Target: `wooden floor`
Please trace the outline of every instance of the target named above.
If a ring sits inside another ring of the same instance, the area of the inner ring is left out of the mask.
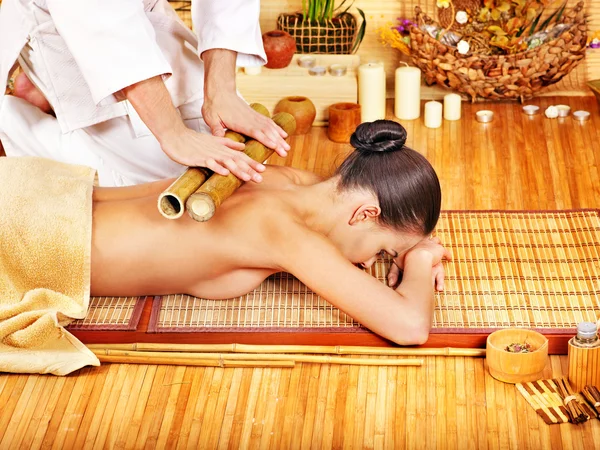
[[[580,425],[545,425],[514,388],[490,378],[483,359],[458,357],[426,357],[424,367],[368,367],[302,363],[291,369],[233,369],[132,365],[105,365],[99,368],[86,368],[68,377],[0,375],[0,449],[43,448],[318,448],[493,448],[562,448],[589,449],[600,448],[600,420]],[[463,120],[433,131],[423,127],[421,121],[406,122],[410,145],[425,154],[436,168],[442,183],[444,209],[523,209],[548,210],[599,207],[600,118],[594,97],[536,99],[533,103],[545,106],[562,103],[593,112],[593,119],[582,126],[569,118],[561,122],[538,116],[530,119],[521,113],[519,104],[501,103],[485,105],[496,113],[495,121],[485,126],[474,121],[474,112],[485,106],[464,104]],[[307,136],[295,137],[287,164],[329,175],[348,150],[348,146],[329,143],[323,128],[315,128]],[[567,356],[552,356],[544,376],[556,377],[566,373]]]

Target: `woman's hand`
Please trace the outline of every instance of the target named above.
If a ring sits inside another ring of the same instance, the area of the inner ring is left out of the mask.
[[[258,173],[265,170],[265,166],[243,153],[244,145],[227,138],[201,134],[184,126],[169,134],[167,138],[161,141],[161,146],[164,152],[173,160],[183,165],[194,167],[205,167],[220,175],[227,176],[230,172],[243,181],[253,181],[258,182],[262,181],[262,176]]]
[[[424,239],[406,253],[395,258],[387,276],[388,286],[395,288],[399,281],[400,273],[404,268],[407,259],[410,260],[410,255],[420,252],[425,252],[432,257],[432,281],[437,291],[442,291],[444,287],[445,273],[442,260],[452,260],[452,254],[442,245],[438,236]]]

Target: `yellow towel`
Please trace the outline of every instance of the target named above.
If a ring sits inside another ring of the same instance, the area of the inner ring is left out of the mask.
[[[64,164],[40,158],[22,157],[1,157],[0,162],[0,371],[22,373],[47,373],[65,375],[86,365],[100,365],[97,357],[63,327],[74,319],[84,318],[87,313],[90,293],[90,269],[92,218],[92,194],[95,172],[91,168]]]

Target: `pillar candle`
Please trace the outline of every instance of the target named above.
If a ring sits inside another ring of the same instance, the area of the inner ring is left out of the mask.
[[[244,72],[248,75],[257,75],[261,73],[261,66],[249,66],[244,68]]]
[[[443,111],[445,120],[453,121],[460,120],[461,116],[461,97],[457,94],[452,93],[444,96],[444,100]]]
[[[421,105],[420,101],[421,71],[416,67],[405,66],[397,68],[395,74],[395,116],[400,119],[409,120],[413,120],[420,117],[420,109]]]
[[[424,116],[425,126],[429,128],[439,128],[442,123],[442,103],[435,101],[430,101],[425,104]]]
[[[386,83],[384,66],[380,63],[367,63],[359,66],[358,71],[358,91],[359,103],[361,106],[361,122],[371,122],[380,119],[385,119],[386,113]]]

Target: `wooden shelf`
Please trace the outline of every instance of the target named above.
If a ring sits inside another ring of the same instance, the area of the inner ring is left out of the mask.
[[[248,75],[241,70],[237,75],[237,88],[248,102],[258,102],[264,105],[272,112],[277,103],[284,97],[299,95],[308,97],[315,105],[317,112],[314,125],[319,126],[327,125],[328,119],[328,109],[331,104],[342,102],[357,102],[358,95],[357,78],[357,69],[360,63],[360,57],[356,55],[314,55],[317,61],[315,65],[328,67],[332,64],[338,64],[345,65],[348,69],[345,76],[333,76],[328,73],[323,76],[311,76],[306,68],[298,66],[298,58],[306,55],[294,55],[293,59],[288,67],[281,69],[267,69],[263,67],[261,73],[257,75]]]

